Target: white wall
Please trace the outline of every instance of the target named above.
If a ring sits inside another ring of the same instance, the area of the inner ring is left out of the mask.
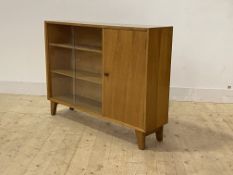
[[[83,21],[113,23],[140,24],[169,25],[174,25],[174,36],[173,49],[172,68],[171,85],[174,89],[174,96],[179,95],[175,90],[181,88],[186,88],[186,94],[184,90],[183,96],[188,94],[196,90],[205,90],[206,94],[208,89],[217,89],[220,97],[222,92],[226,93],[226,98],[229,97],[229,93],[233,91],[226,91],[228,85],[233,86],[233,0],[139,0],[39,0],[23,0],[19,1],[7,0],[0,0],[0,82],[32,82],[45,83],[45,68],[44,47],[43,24],[43,20],[62,20]],[[8,90],[7,86],[2,87],[0,83],[0,91]]]

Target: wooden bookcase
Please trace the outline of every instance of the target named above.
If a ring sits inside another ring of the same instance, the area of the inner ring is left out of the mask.
[[[45,28],[46,59],[47,75],[47,88],[48,98],[51,102],[51,114],[55,116],[57,104],[62,104],[68,106],[71,110],[76,109],[87,112],[94,116],[135,129],[138,145],[140,149],[145,149],[145,137],[154,132],[158,141],[162,141],[163,137],[163,125],[168,122],[168,114],[169,92],[170,72],[172,41],[173,27],[128,26],[88,24],[68,22],[45,21]]]

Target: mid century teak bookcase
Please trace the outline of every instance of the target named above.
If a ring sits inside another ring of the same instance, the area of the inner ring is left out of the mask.
[[[46,59],[47,75],[47,90],[48,98],[51,102],[51,114],[55,116],[57,104],[62,104],[68,106],[71,110],[76,109],[90,113],[92,115],[135,129],[139,149],[145,149],[145,137],[150,134],[155,133],[158,141],[162,141],[163,137],[163,125],[168,122],[169,88],[172,41],[173,27],[132,26],[87,24],[81,23],[67,22],[45,21],[45,28]]]

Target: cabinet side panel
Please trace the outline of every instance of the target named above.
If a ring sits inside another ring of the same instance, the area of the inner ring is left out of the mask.
[[[51,85],[50,70],[49,72],[50,68],[49,55],[48,50],[49,52],[48,45],[48,25],[45,21],[44,26],[44,31],[45,47],[45,54],[46,70],[46,74],[47,90],[47,98],[49,99],[51,96]]]
[[[146,106],[147,110],[146,117],[146,128],[147,132],[152,131],[168,122],[168,115],[169,97],[170,75],[171,56],[172,44],[172,34],[173,30],[171,26],[168,28],[150,29],[149,32],[148,60],[147,89],[147,102]]]

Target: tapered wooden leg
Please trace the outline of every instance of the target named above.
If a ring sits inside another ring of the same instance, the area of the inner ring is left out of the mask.
[[[56,115],[57,105],[57,103],[51,101],[51,115]]]
[[[69,107],[69,109],[73,111],[74,109],[75,108]]]
[[[157,141],[162,142],[163,140],[163,126],[159,128],[158,128],[156,132],[156,137]]]
[[[145,133],[144,133],[140,131],[135,130],[136,138],[137,138],[138,148],[142,150],[146,149],[145,148]]]

